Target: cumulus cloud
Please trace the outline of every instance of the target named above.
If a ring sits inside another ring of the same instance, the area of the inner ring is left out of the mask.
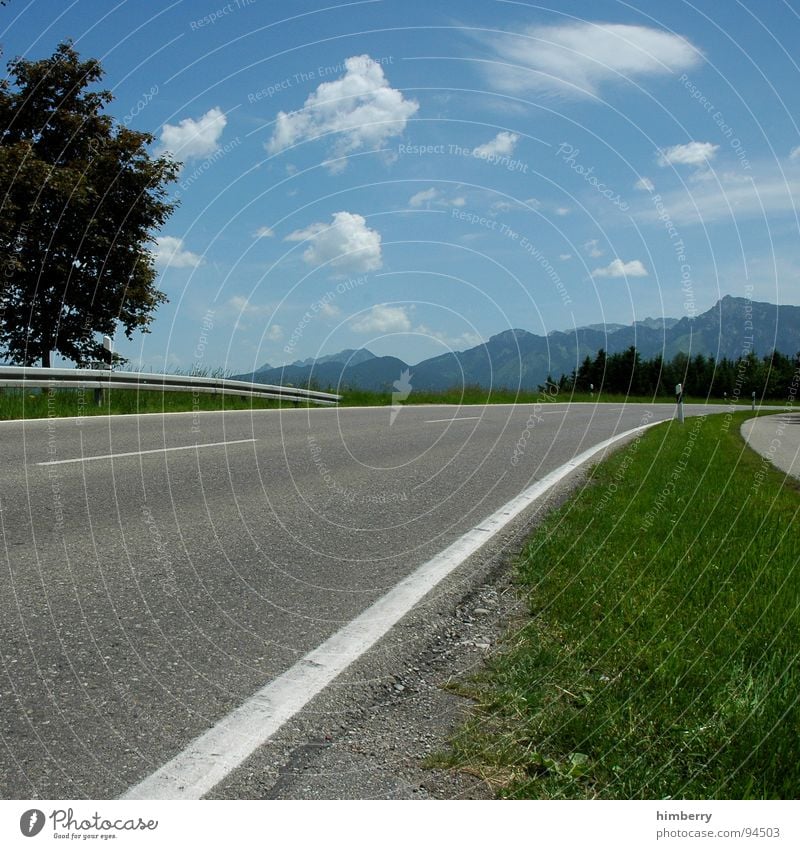
[[[270,228],[266,226],[260,226],[253,235],[253,238],[259,239],[262,238],[271,238],[275,236],[274,231]]]
[[[156,246],[153,253],[156,264],[163,268],[194,268],[203,264],[203,257],[185,249],[183,239],[170,236],[158,236],[156,240]]]
[[[683,165],[700,166],[705,164],[711,160],[720,146],[707,142],[689,142],[662,149],[659,154],[658,163],[661,167],[667,167],[673,165]]]
[[[315,266],[329,265],[337,271],[360,273],[381,269],[382,263],[381,235],[375,230],[369,228],[364,217],[355,213],[342,211],[334,214],[331,224],[316,223],[288,235],[284,240],[292,242],[308,241],[309,245],[303,253],[303,258],[307,264]]]
[[[654,184],[649,178],[645,177],[640,177],[634,185],[634,189],[642,191],[653,192],[655,188]]]
[[[562,261],[567,261],[571,259],[572,258],[572,254],[567,253],[563,254],[559,254],[559,259]]]
[[[267,338],[271,341],[278,341],[282,339],[284,335],[283,328],[278,324],[270,324],[266,332]]]
[[[790,152],[789,158],[792,160],[800,160],[800,146],[798,146],[793,148]]]
[[[702,60],[701,54],[687,39],[661,29],[638,25],[583,22],[572,22],[561,25],[531,27],[522,32],[489,36],[486,40],[496,53],[496,62],[484,66],[493,84],[503,91],[514,93],[541,91],[573,96],[596,96],[603,85],[648,76],[665,75],[692,68]]]
[[[474,157],[485,159],[502,156],[507,156],[513,153],[515,147],[520,135],[504,131],[498,133],[495,138],[484,144],[478,146],[473,149],[472,153]]]
[[[340,134],[340,138],[333,147],[333,155],[340,158],[359,150],[375,151],[381,148],[389,138],[403,134],[409,118],[417,112],[419,105],[416,101],[404,98],[402,92],[390,86],[380,65],[367,55],[349,57],[345,62],[345,75],[339,79],[321,84],[307,99],[302,109],[287,113],[282,111],[278,113],[273,134],[267,145],[268,152],[274,154],[301,142],[331,133]],[[340,171],[346,166],[346,160],[341,160],[327,163],[331,171]]]
[[[183,161],[194,158],[208,157],[218,149],[221,136],[228,119],[219,107],[214,107],[197,120],[186,118],[176,125],[165,124],[162,130],[158,153],[167,153],[176,159]]]
[[[592,272],[592,277],[610,278],[631,277],[643,277],[648,276],[648,272],[640,260],[632,260],[628,262],[624,262],[618,258],[611,262],[608,266],[596,269]]]
[[[382,333],[407,332],[411,330],[412,324],[406,307],[383,304],[374,305],[366,314],[352,322],[350,326],[356,333]]]

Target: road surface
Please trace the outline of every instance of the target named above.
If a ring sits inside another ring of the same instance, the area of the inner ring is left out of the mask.
[[[673,405],[548,404],[486,407],[409,406],[393,417],[389,408],[197,413],[0,423],[2,478],[0,521],[4,577],[0,603],[0,798],[113,798],[124,794],[387,593],[392,587],[536,481],[598,442],[642,424],[673,417]],[[687,415],[727,408],[687,406]]]

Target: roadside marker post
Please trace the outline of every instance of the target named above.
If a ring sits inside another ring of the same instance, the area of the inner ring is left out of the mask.
[[[677,415],[679,423],[684,424],[683,394],[682,385],[683,384],[679,383],[675,385],[675,390],[677,409]]]
[[[752,411],[756,411],[756,393],[754,390],[752,393]]]

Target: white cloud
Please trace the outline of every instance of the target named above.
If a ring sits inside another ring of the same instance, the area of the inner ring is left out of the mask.
[[[494,157],[507,156],[513,153],[514,149],[519,138],[518,134],[503,131],[498,133],[495,138],[484,144],[476,147],[472,150],[472,155],[478,158],[489,159]]]
[[[569,215],[572,210],[568,207],[558,207],[555,211],[556,215],[563,217]]]
[[[463,350],[475,347],[482,344],[486,341],[483,337],[476,333],[468,331],[458,335],[452,335],[442,331],[437,331],[430,328],[426,324],[421,324],[414,328],[415,333],[422,334],[435,339],[452,350]]]
[[[505,213],[513,211],[520,212],[530,212],[537,209],[542,205],[534,198],[530,198],[524,201],[499,200],[494,202],[490,205],[490,215],[495,216],[501,213]]]
[[[162,130],[158,153],[170,153],[173,158],[183,161],[194,158],[208,157],[218,149],[220,138],[228,120],[219,107],[214,107],[197,120],[189,118],[183,120],[177,125],[165,124]]]
[[[562,261],[567,261],[571,259],[572,258],[572,254],[567,253],[565,254],[560,254],[558,258]]]
[[[182,239],[170,236],[158,236],[156,240],[156,246],[153,252],[155,262],[163,268],[171,267],[176,268],[194,268],[202,265],[204,261],[202,257],[184,248],[184,243]]]
[[[270,228],[266,226],[260,226],[253,235],[253,238],[259,239],[262,238],[271,238],[275,236],[274,231]]]
[[[283,328],[278,324],[270,324],[266,334],[267,338],[271,341],[278,341],[282,339],[284,335]]]
[[[334,146],[333,155],[340,158],[359,150],[375,151],[381,148],[389,138],[402,134],[409,118],[417,112],[419,105],[416,101],[405,99],[402,92],[389,86],[381,66],[367,55],[349,57],[345,62],[346,73],[340,79],[323,83],[307,98],[302,109],[288,113],[282,111],[278,113],[273,134],[267,145],[268,152],[274,154],[301,142],[331,133],[340,133],[341,137]],[[331,171],[340,171],[346,166],[346,160],[327,163]]]
[[[432,187],[426,190],[422,190],[413,195],[409,200],[409,206],[416,208],[426,205],[436,199],[439,195],[438,190]]]
[[[505,92],[547,91],[563,95],[582,96],[597,95],[603,85],[646,76],[666,75],[694,67],[701,61],[702,55],[687,39],[661,29],[637,25],[582,22],[571,22],[563,25],[531,27],[519,34],[507,33],[485,39],[496,52],[497,60],[484,66],[493,84]]]
[[[709,142],[693,142],[685,144],[672,146],[661,150],[658,159],[658,164],[662,167],[667,167],[671,165],[688,165],[697,166],[704,165],[712,159],[719,147]]]
[[[589,256],[596,258],[600,257],[604,255],[604,251],[599,248],[599,244],[597,239],[593,239],[586,242],[583,247],[588,252]]]
[[[453,207],[462,207],[466,205],[466,198],[462,196],[451,198],[444,197],[438,189],[432,187],[426,190],[423,190],[413,195],[408,202],[410,207],[415,208],[435,206],[444,208]]]
[[[248,315],[250,316],[270,314],[274,312],[274,306],[268,304],[260,305],[253,302],[247,297],[243,295],[233,295],[228,300],[227,305],[231,311],[241,315]]]
[[[701,223],[705,225],[720,221],[742,221],[753,218],[768,219],[783,215],[795,216],[800,206],[800,177],[793,168],[782,173],[773,162],[753,163],[753,169],[745,174],[738,171],[723,172],[713,171],[713,179],[700,181],[662,195],[663,208],[675,223],[691,225]],[[657,220],[659,211],[649,208],[641,210],[642,217],[647,220]]]
[[[792,160],[796,160],[800,159],[800,146],[798,146],[793,148],[790,152],[789,158]]]
[[[637,190],[649,192],[653,192],[655,188],[654,184],[649,178],[645,177],[640,177],[636,182],[633,187]]]
[[[412,324],[406,307],[383,304],[379,304],[372,307],[370,311],[360,318],[352,322],[350,326],[356,333],[382,333],[407,332],[411,330]]]
[[[320,310],[323,315],[330,318],[337,317],[341,312],[340,308],[331,302],[326,301],[322,303]]]
[[[367,226],[365,218],[357,214],[343,211],[335,213],[331,224],[315,223],[304,229],[295,231],[286,237],[285,241],[306,241],[310,243],[302,255],[307,264],[315,266],[329,265],[339,271],[360,273],[377,270],[382,267],[381,235]]]
[[[618,258],[611,262],[607,267],[595,269],[592,273],[592,277],[608,277],[612,278],[629,277],[643,277],[648,276],[648,272],[640,260],[632,260],[628,262],[624,262]]]

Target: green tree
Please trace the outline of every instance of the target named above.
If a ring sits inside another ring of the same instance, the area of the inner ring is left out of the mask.
[[[176,179],[179,164],[165,157],[152,157],[147,149],[154,136],[118,125],[103,109],[113,99],[109,91],[90,89],[104,74],[97,60],[83,61],[67,41],[48,59],[33,61],[18,59],[9,63],[9,79],[0,83],[0,344],[6,357],[17,363],[49,365],[52,350],[80,364],[103,357],[98,334],[113,335],[119,325],[130,339],[135,330],[147,332],[154,311],[167,297],[155,287],[156,272],[148,244],[154,240],[153,231],[162,226],[175,207],[167,198],[167,185]]]

